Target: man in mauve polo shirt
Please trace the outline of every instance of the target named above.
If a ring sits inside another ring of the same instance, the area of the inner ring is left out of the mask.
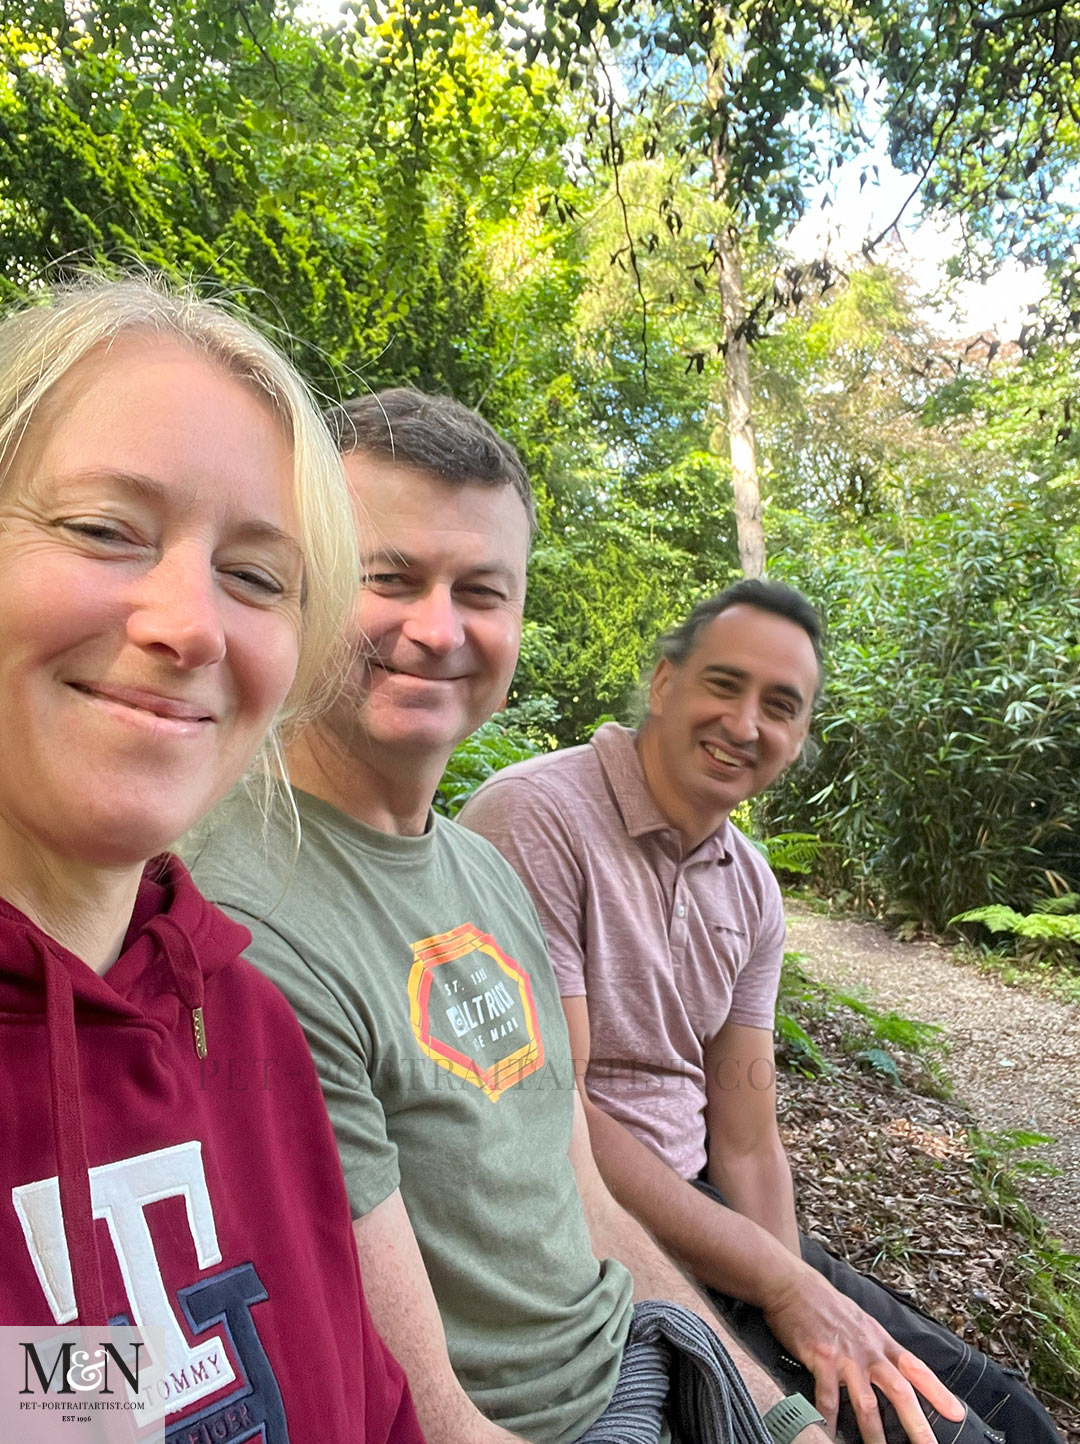
[[[469,801],[459,820],[493,842],[526,882],[541,917],[561,992],[596,1158],[608,1186],[711,1291],[737,1335],[782,1381],[814,1396],[828,1426],[863,1444],[997,1441],[1030,1444],[1059,1438],[1048,1416],[1026,1388],[953,1335],[798,1233],[791,1174],[777,1128],[772,1027],[785,934],[780,891],[765,860],[727,820],[733,808],[767,788],[801,753],[821,678],[820,621],[803,596],[780,584],[748,579],[701,603],[661,643],[645,721],[636,733],[609,722],[585,745],[534,759],[497,773]],[[968,1405],[961,1425],[941,1415],[942,1383]]]

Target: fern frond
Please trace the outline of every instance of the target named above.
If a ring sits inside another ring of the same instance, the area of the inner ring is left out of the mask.
[[[821,851],[822,844],[818,834],[794,832],[778,834],[764,839],[764,845],[769,862],[774,869],[805,874],[810,873]]]
[[[949,919],[949,926],[962,922],[980,922],[993,932],[1018,933],[1025,917],[1013,909],[1000,904],[992,904],[968,910]]]
[[[1076,912],[1080,906],[1080,894],[1070,892],[1060,896],[1046,898],[1039,902],[1034,909],[1035,913],[1056,915]]]
[[[979,922],[995,933],[1007,933],[1021,938],[1052,941],[1063,941],[1080,944],[1080,916],[1063,916],[1051,911],[1038,911],[1025,915],[1005,906],[994,904],[966,911],[950,920],[950,925],[960,922]]]

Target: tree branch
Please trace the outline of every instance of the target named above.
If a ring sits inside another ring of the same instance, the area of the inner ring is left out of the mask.
[[[1067,4],[1067,0],[1034,0],[1034,2],[1003,13],[992,19],[975,17],[972,22],[974,30],[997,31],[1014,21],[1050,13],[1060,14]]]
[[[268,51],[260,39],[252,23],[244,0],[238,0],[237,11],[242,24],[259,55],[272,74],[283,111],[288,112],[289,106],[281,74],[275,59]]]
[[[952,110],[939,132],[930,155],[914,186],[893,218],[872,241],[863,244],[863,253],[869,256],[889,233],[897,227],[908,207],[920,191],[939,156],[949,133],[959,117],[963,98],[976,57],[976,47],[972,46],[959,83],[956,88]]]
[[[648,308],[639,267],[635,242],[631,231],[627,206],[621,188],[621,168],[619,163],[615,127],[615,94],[607,68],[599,52],[597,42],[593,38],[591,45],[599,67],[603,74],[607,88],[607,103],[606,110],[610,158],[615,194],[621,212],[624,232],[628,245],[630,263],[641,311],[641,374],[643,390],[648,394]]]

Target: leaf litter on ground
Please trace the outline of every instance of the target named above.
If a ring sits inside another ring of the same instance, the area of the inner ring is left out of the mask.
[[[1055,1267],[1041,1254],[1039,1226],[1021,1205],[1014,1210],[1015,1154],[1039,1140],[1036,1134],[986,1141],[969,1111],[950,1097],[934,1029],[897,1027],[896,1015],[878,1015],[865,1004],[811,981],[789,954],[780,1006],[785,1022],[778,1030],[778,1104],[781,1132],[792,1167],[801,1228],[860,1270],[899,1290],[973,1346],[1031,1379],[1068,1444],[1080,1444],[1080,1335],[1057,1337],[1064,1320],[1049,1316],[1045,1294],[1032,1289],[1032,1271],[1052,1274],[1055,1301],[1062,1289],[1076,1307],[1080,1290],[1075,1258],[1049,1248]]]

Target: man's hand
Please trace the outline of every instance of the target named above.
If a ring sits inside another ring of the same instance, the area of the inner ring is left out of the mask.
[[[658,1299],[679,1304],[702,1317],[724,1345],[748,1389],[756,1407],[763,1414],[782,1397],[775,1380],[733,1339],[707,1300],[664,1253],[636,1219],[618,1205],[602,1181],[592,1151],[581,1096],[575,1098],[575,1117],[570,1152],[596,1257],[615,1257],[629,1270],[633,1279],[635,1300]],[[820,1429],[815,1427],[799,1437],[802,1444],[830,1444]]]
[[[788,1352],[815,1375],[815,1404],[831,1434],[835,1434],[841,1387],[846,1387],[865,1444],[885,1444],[885,1436],[874,1387],[890,1401],[912,1444],[935,1444],[934,1435],[920,1405],[915,1391],[947,1419],[961,1421],[966,1409],[924,1363],[902,1347],[874,1320],[813,1269],[806,1265],[762,1309],[769,1327]]]
[[[783,1347],[816,1376],[816,1405],[834,1432],[841,1385],[848,1388],[865,1444],[885,1444],[874,1388],[875,1384],[893,1405],[913,1444],[934,1444],[934,1438],[917,1399],[915,1389],[947,1418],[961,1420],[965,1409],[921,1362],[897,1345],[880,1326],[801,1259],[798,1253],[789,1172],[768,1174],[773,1195],[783,1193],[783,1219],[791,1218],[790,1230],[770,1218],[780,1234],[793,1236],[789,1245],[760,1222],[718,1205],[676,1174],[626,1128],[590,1102],[583,1086],[583,1070],[591,1052],[586,1000],[581,997],[563,998],[594,1155],[615,1197],[656,1232],[662,1244],[690,1267],[700,1283],[758,1306]],[[745,1090],[738,1109],[711,1108],[710,1164],[713,1152],[712,1127],[725,1142],[725,1165],[714,1181],[728,1184],[749,1172],[740,1165],[750,1143],[776,1127],[772,1092]],[[733,1076],[749,1077],[757,1059],[772,1056],[771,1034],[729,1024],[712,1055],[711,1076],[726,1077],[724,1060],[734,1056],[740,1062]],[[717,1329],[747,1381],[762,1413],[779,1396],[772,1381],[759,1369],[755,1377],[722,1329]],[[821,1444],[821,1430],[800,1435],[799,1444]],[[589,1182],[576,1162],[583,1199],[589,1199]],[[746,1206],[751,1193],[768,1196],[768,1187],[743,1193]],[[757,1156],[773,1157],[772,1150],[759,1150]]]

